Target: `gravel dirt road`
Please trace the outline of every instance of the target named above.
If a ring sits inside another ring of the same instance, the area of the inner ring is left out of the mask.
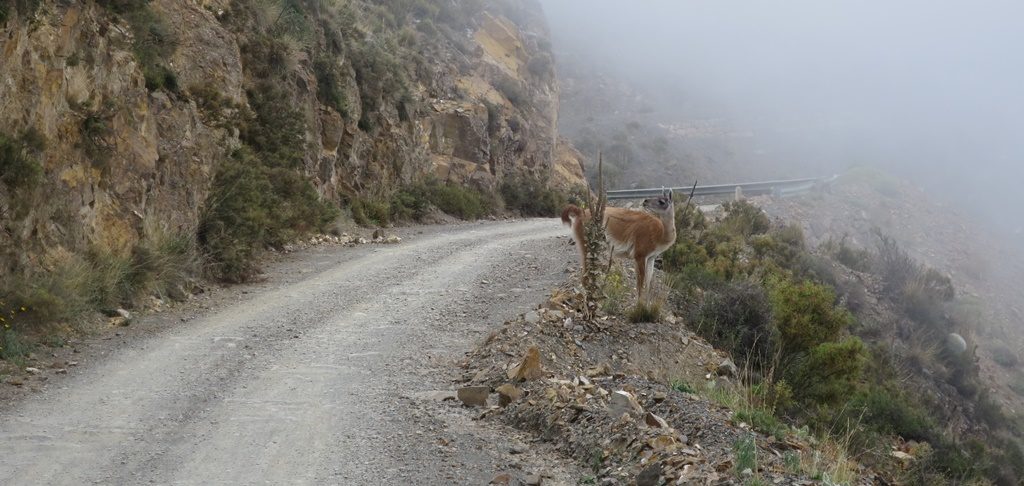
[[[574,484],[582,472],[569,460],[507,427],[473,420],[480,412],[440,399],[456,377],[456,363],[500,323],[535,306],[562,279],[576,258],[563,228],[553,219],[406,229],[401,245],[317,246],[279,259],[268,266],[266,282],[227,289],[205,306],[188,306],[143,318],[114,340],[109,335],[84,344],[83,362],[66,374],[53,374],[38,390],[0,405],[0,484],[485,484],[498,473],[510,471],[518,475],[545,474],[545,484]]]

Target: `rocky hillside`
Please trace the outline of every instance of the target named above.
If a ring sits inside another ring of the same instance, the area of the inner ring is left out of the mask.
[[[373,1],[241,0],[104,0],[80,2],[6,0],[0,7],[0,244],[0,274],[42,267],[56,268],[75,256],[93,252],[129,253],[154,227],[208,244],[218,238],[225,258],[328,224],[336,209],[363,199],[386,200],[400,188],[433,179],[492,192],[510,175],[529,175],[547,185],[571,186],[583,180],[577,153],[558,139],[558,91],[544,20],[533,1],[468,2],[440,0]]]

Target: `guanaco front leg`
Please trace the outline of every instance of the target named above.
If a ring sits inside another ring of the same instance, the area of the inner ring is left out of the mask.
[[[655,265],[656,255],[651,254],[647,257],[645,265],[646,268],[645,283],[646,286],[651,286],[654,281],[653,276]],[[648,292],[649,297],[650,292]]]
[[[637,278],[638,303],[644,303],[644,295],[645,281],[647,277],[647,257],[638,256],[635,258]]]

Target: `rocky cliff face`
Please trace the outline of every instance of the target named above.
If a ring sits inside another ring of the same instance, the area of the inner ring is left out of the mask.
[[[35,184],[16,184],[14,176],[0,178],[0,239],[6,271],[95,246],[124,250],[138,240],[149,220],[179,231],[195,231],[219,166],[241,147],[249,147],[268,165],[293,169],[307,177],[321,200],[341,205],[352,196],[386,195],[397,188],[433,176],[445,181],[492,190],[507,174],[526,173],[566,187],[583,180],[577,153],[559,141],[557,130],[558,93],[543,18],[533,1],[492,3],[436,1],[174,0],[103,0],[99,2],[12,2],[0,15],[0,130],[11,153],[42,166]],[[0,171],[30,170],[16,164],[3,164]]]

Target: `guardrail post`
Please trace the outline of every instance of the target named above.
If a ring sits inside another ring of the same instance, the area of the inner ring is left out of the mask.
[[[735,201],[739,202],[743,200],[744,199],[742,186],[736,186],[735,191]]]

